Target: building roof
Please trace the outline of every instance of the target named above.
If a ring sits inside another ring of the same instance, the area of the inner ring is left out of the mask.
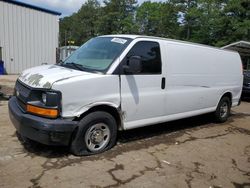
[[[235,42],[230,44],[223,47],[221,48],[223,49],[227,49],[239,52],[240,55],[246,56],[250,56],[250,42],[246,41],[237,41],[239,42]]]
[[[0,0],[1,1],[6,2],[4,3],[8,3],[15,4],[16,5],[25,7],[40,11],[55,15],[61,15],[61,13],[56,11],[51,10],[37,6],[33,5],[18,1],[14,0],[7,0],[9,1],[4,0]]]

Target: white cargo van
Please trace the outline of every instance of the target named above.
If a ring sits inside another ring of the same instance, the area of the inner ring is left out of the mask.
[[[25,137],[48,145],[69,145],[72,153],[76,155],[88,155],[102,152],[110,148],[116,143],[117,131],[130,129],[179,119],[207,113],[214,112],[215,118],[218,122],[226,121],[230,113],[230,108],[239,104],[242,89],[243,77],[241,61],[238,53],[201,45],[161,38],[129,35],[109,35],[94,38],[88,41],[63,62],[59,64],[35,67],[24,71],[17,80],[15,88],[15,95],[10,99],[9,104],[10,117],[18,132]]]

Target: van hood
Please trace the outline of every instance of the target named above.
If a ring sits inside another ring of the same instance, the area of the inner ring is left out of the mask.
[[[22,73],[18,79],[25,84],[34,88],[45,88],[50,89],[55,82],[66,79],[78,76],[87,75],[93,74],[91,73],[85,72],[72,69],[56,65],[42,65],[44,66],[40,66],[28,69],[22,72]]]

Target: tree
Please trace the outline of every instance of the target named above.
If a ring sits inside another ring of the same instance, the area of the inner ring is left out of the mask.
[[[99,30],[100,34],[107,34],[128,33],[132,33],[136,32],[136,28],[134,26],[134,17],[137,1],[135,0],[105,0],[104,2],[105,6],[102,8],[101,17],[100,17],[98,25],[99,25]]]
[[[100,15],[100,5],[98,1],[96,0],[89,0],[85,3],[84,3],[77,13],[73,14],[71,17],[67,17],[63,18],[60,22],[60,26],[61,36],[66,35],[66,37],[62,38],[62,43],[66,43],[68,42],[64,40],[74,40],[76,45],[80,45],[85,42],[90,38],[97,35],[98,34],[97,21]]]
[[[181,14],[180,15],[181,6],[175,2],[177,1],[175,0],[169,0],[162,4],[161,15],[160,33],[160,37],[161,36],[169,38],[178,39],[180,38],[180,34]]]
[[[138,26],[139,31],[138,29],[139,34],[150,35],[157,35],[160,33],[161,17],[162,3],[152,2],[148,1],[143,3],[142,3],[140,7],[137,9],[136,18],[136,23]]]
[[[174,1],[170,0],[168,2],[162,3],[152,2],[148,1],[143,3],[137,10],[136,18],[136,22],[139,27],[139,32],[140,34],[149,35],[153,35],[172,38],[180,38],[178,37],[179,31],[179,24],[178,20],[179,16],[179,7],[177,6],[176,5]]]
[[[68,17],[65,17],[61,19],[60,20],[59,25],[60,29],[58,30],[60,30],[59,37],[59,42],[60,44],[58,45],[63,46],[68,44],[68,42],[66,41],[70,40],[71,37],[72,39],[71,35],[73,28],[73,24],[72,20],[75,20],[75,14],[72,15]]]
[[[197,0],[176,0],[176,4],[180,7],[179,14],[182,15],[181,23],[180,28],[181,29],[180,38],[186,40],[190,40],[192,33],[192,31],[196,29],[198,13],[197,10]]]
[[[222,17],[221,10],[223,9],[224,5],[222,0],[199,0],[197,4],[196,11],[195,10],[196,16],[196,20],[195,29],[194,29],[191,37],[190,38],[192,41],[204,44],[212,45],[217,39],[218,41],[218,34],[219,34],[217,30],[220,26],[222,21]]]
[[[216,33],[222,33],[221,37],[217,39],[217,40],[214,44],[217,46],[221,46],[240,40],[245,40],[250,41],[250,1],[248,0],[228,0],[224,5],[222,21],[221,23],[223,27]]]
[[[89,0],[81,6],[78,12],[71,15],[60,20],[60,45],[66,45],[68,40],[74,40],[76,45],[80,45],[90,38],[98,35],[109,34],[137,34],[158,36],[186,40],[209,45],[222,46],[240,40],[250,40],[250,0],[168,0],[164,2],[153,2],[147,1],[138,6],[137,0],[104,0],[102,7],[97,0]]]
[[[183,39],[199,43],[218,46],[222,46],[238,40],[250,40],[250,34],[249,30],[250,26],[250,21],[249,17],[250,13],[250,2],[247,0],[192,0],[185,2],[183,0],[182,4],[184,8],[183,10],[184,19],[182,27],[182,37]]]

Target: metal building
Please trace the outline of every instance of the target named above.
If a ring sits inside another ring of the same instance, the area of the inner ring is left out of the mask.
[[[11,0],[6,1],[4,0],[0,0],[0,60],[3,60],[6,73],[9,74],[17,74],[30,67],[37,66],[43,64],[52,64],[56,62],[56,50],[58,46],[59,26],[59,22],[58,17],[61,13],[17,1]]]

